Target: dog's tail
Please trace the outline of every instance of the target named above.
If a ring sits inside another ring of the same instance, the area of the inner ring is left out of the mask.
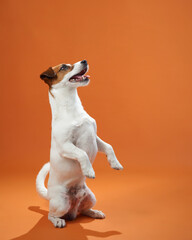
[[[47,192],[47,188],[45,186],[44,182],[47,175],[50,169],[50,164],[49,162],[45,164],[39,172],[36,179],[36,189],[40,196],[46,199],[48,199]]]

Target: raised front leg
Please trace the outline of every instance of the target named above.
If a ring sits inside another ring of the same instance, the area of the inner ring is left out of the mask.
[[[107,143],[102,140],[97,136],[97,141],[98,151],[105,153],[107,157],[108,161],[109,162],[111,167],[117,170],[119,170],[123,169],[123,167],[119,162],[116,157],[113,149],[111,145]]]
[[[95,173],[92,166],[88,156],[86,152],[81,149],[77,147],[73,144],[69,142],[62,145],[62,151],[61,155],[64,157],[75,160],[77,160],[80,164],[83,175],[84,175],[89,178],[95,178]]]

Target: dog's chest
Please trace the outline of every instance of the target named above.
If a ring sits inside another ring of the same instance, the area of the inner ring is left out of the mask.
[[[84,115],[86,116],[81,116],[81,117],[77,119],[72,122],[73,127],[73,131],[72,136],[74,141],[78,141],[79,139],[84,143],[88,142],[86,141],[95,140],[96,138],[96,125],[95,120],[91,118],[91,117],[87,115],[88,116]]]
[[[87,152],[87,153],[91,159],[92,158],[96,155],[98,148],[97,150],[96,137],[96,123],[94,119],[93,119],[89,116],[84,116],[79,119],[73,122],[73,129],[72,140],[75,145],[80,148]]]

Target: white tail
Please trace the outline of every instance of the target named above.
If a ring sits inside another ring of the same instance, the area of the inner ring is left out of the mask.
[[[47,192],[47,188],[45,186],[44,182],[47,175],[50,169],[50,164],[49,162],[45,164],[39,172],[36,179],[36,189],[40,196],[46,199],[48,199]]]

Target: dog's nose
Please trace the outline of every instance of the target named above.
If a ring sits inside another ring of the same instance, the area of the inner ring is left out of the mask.
[[[86,60],[82,60],[81,63],[85,65],[87,65],[87,61]]]

